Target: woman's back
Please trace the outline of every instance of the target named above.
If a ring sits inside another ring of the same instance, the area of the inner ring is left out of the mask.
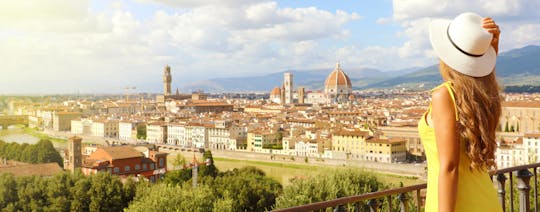
[[[455,211],[503,211],[497,197],[493,184],[486,170],[474,170],[470,169],[471,160],[466,153],[465,141],[459,141],[459,157],[457,195]],[[438,195],[439,163],[439,153],[436,142],[434,129],[428,125],[426,117],[431,109],[431,105],[430,108],[422,117],[419,122],[418,127],[419,132],[426,154],[428,170],[428,183],[425,208],[427,212],[438,211]],[[455,105],[454,95],[451,82],[447,81],[433,90],[444,89],[448,91]],[[456,119],[458,118],[456,114]]]

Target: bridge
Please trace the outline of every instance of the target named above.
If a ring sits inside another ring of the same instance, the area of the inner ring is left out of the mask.
[[[2,129],[6,129],[9,127],[7,126],[21,124],[28,125],[28,116],[26,115],[1,115],[0,118],[0,126],[2,126]]]

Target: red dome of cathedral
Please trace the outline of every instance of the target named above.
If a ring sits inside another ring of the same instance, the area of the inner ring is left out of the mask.
[[[272,96],[280,96],[281,94],[281,89],[278,87],[274,87],[276,88],[273,88],[270,94]]]
[[[325,82],[325,93],[330,94],[348,94],[352,93],[352,85],[350,79],[341,68],[340,64],[338,62],[335,69],[328,75],[328,76]]]

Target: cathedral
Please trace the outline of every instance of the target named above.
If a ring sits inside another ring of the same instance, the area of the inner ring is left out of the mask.
[[[324,90],[316,92],[313,91],[309,92],[305,92],[303,87],[299,87],[297,92],[293,94],[292,73],[284,73],[284,82],[281,88],[276,86],[270,93],[270,101],[281,104],[290,104],[294,102],[293,95],[297,101],[296,103],[320,104],[337,103],[344,103],[354,101],[355,97],[352,93],[352,86],[351,81],[347,74],[342,69],[340,63],[337,63],[334,69],[327,77],[324,84]]]

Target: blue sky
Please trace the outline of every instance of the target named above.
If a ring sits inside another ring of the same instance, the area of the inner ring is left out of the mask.
[[[536,0],[509,1],[505,0],[446,0],[436,1],[422,0],[392,1],[388,0],[374,1],[347,0],[339,1],[318,0],[314,1],[225,0],[30,0],[26,1],[0,1],[0,56],[4,60],[0,69],[0,94],[61,93],[122,93],[125,86],[137,86],[137,92],[160,92],[162,68],[167,64],[172,67],[174,88],[194,82],[219,77],[229,77],[261,75],[291,69],[302,69],[327,68],[330,72],[336,62],[340,61],[344,70],[355,68],[374,68],[385,71],[427,66],[436,63],[436,58],[428,41],[427,24],[435,18],[452,18],[462,12],[471,11],[494,18],[502,27],[501,51],[532,45],[540,45],[540,2]]]

